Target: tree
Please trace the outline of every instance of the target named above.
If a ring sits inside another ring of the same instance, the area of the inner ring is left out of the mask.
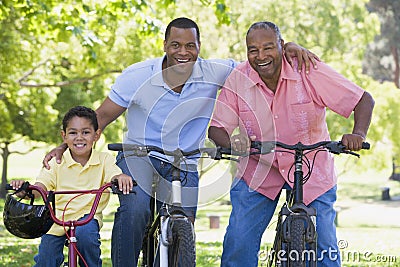
[[[175,1],[168,0],[162,1],[53,1],[49,0],[31,1],[5,0],[0,6],[0,123],[1,127],[0,138],[0,151],[3,160],[2,181],[0,188],[0,198],[5,196],[4,186],[7,181],[7,162],[10,155],[19,151],[10,151],[9,146],[17,140],[22,139],[50,144],[59,143],[59,126],[62,116],[72,105],[82,105],[96,107],[105,95],[105,91],[116,74],[129,65],[148,57],[158,56],[162,55],[162,38],[160,38],[162,23],[154,14],[154,9],[167,9],[175,5]],[[224,1],[202,1],[210,7],[210,11],[220,16],[221,23],[226,23],[227,19],[224,15]],[[109,141],[120,140],[120,133],[122,129],[122,122],[120,121],[106,128],[105,135]]]
[[[376,36],[375,41],[369,45],[365,59],[363,64],[364,72],[379,81],[393,81],[397,88],[400,88],[400,49],[399,45],[400,41],[400,1],[394,0],[372,0],[368,3],[368,7],[371,12],[378,14],[381,25],[381,30],[380,35]]]

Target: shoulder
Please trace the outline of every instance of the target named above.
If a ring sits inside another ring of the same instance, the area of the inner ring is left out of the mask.
[[[151,68],[160,62],[161,59],[162,61],[162,58],[152,58],[154,59],[150,59],[132,64],[122,71],[122,73],[129,73],[135,71],[141,70],[145,70]]]
[[[94,149],[92,151],[93,154],[92,157],[98,158],[101,162],[113,160],[111,161],[115,161],[115,157],[108,152],[98,151]]]
[[[220,84],[222,85],[227,77],[232,71],[236,66],[237,64],[238,63],[233,60],[229,59],[207,59],[207,60],[199,58],[197,62],[200,69],[202,73],[202,75],[207,81],[211,81],[214,83]]]

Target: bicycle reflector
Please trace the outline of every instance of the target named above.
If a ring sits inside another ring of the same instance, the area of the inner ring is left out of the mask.
[[[29,204],[21,203],[23,202],[17,200],[12,194],[7,194],[3,214],[4,224],[7,230],[12,234],[18,237],[28,239],[38,238],[48,232],[53,224],[53,220],[51,219],[50,210],[44,205],[33,205],[33,201]]]

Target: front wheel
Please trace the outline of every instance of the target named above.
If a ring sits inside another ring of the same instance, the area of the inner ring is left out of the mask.
[[[295,219],[291,221],[290,235],[292,239],[290,243],[289,244],[288,258],[289,266],[298,267],[304,267],[305,265],[304,256],[306,255],[304,254],[305,248],[305,230],[304,221],[300,219]]]
[[[168,251],[168,256],[169,262],[168,266],[177,267],[191,267],[196,265],[195,240],[194,235],[194,231],[193,226],[190,220],[186,219],[178,219],[171,222],[171,240]]]

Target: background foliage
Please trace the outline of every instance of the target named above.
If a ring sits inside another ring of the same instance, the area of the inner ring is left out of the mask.
[[[398,1],[337,0],[283,0],[279,1],[267,0],[240,1],[228,0],[203,0],[199,1],[179,0],[150,1],[132,0],[99,1],[95,0],[56,1],[51,0],[27,1],[21,0],[0,0],[0,152],[3,158],[2,184],[7,181],[7,162],[10,154],[20,152],[11,149],[14,142],[22,139],[32,142],[33,149],[38,144],[50,146],[59,142],[60,117],[73,105],[85,105],[96,108],[106,96],[110,86],[118,73],[131,64],[163,54],[162,45],[164,28],[172,18],[186,16],[198,21],[201,31],[202,50],[200,55],[205,58],[230,57],[239,60],[246,60],[244,34],[252,22],[269,19],[279,25],[285,41],[294,41],[318,54],[322,60],[333,66],[336,70],[373,94],[377,102],[372,125],[368,139],[384,157],[374,157],[374,167],[384,168],[390,165],[391,156],[398,157],[400,144],[397,137],[398,121],[400,110],[397,103],[399,92],[388,74],[372,75],[376,73],[393,71],[395,64],[383,65],[365,64],[370,62],[378,63],[376,57],[384,59],[388,62],[396,62],[395,58],[370,50],[372,46],[387,47],[388,43],[397,49],[399,34],[399,25],[395,10],[398,6]],[[328,120],[333,139],[338,139],[343,132],[351,131],[352,122],[329,113]],[[106,129],[105,135],[108,142],[121,140],[123,121],[119,120]],[[0,196],[4,194],[1,185]]]

